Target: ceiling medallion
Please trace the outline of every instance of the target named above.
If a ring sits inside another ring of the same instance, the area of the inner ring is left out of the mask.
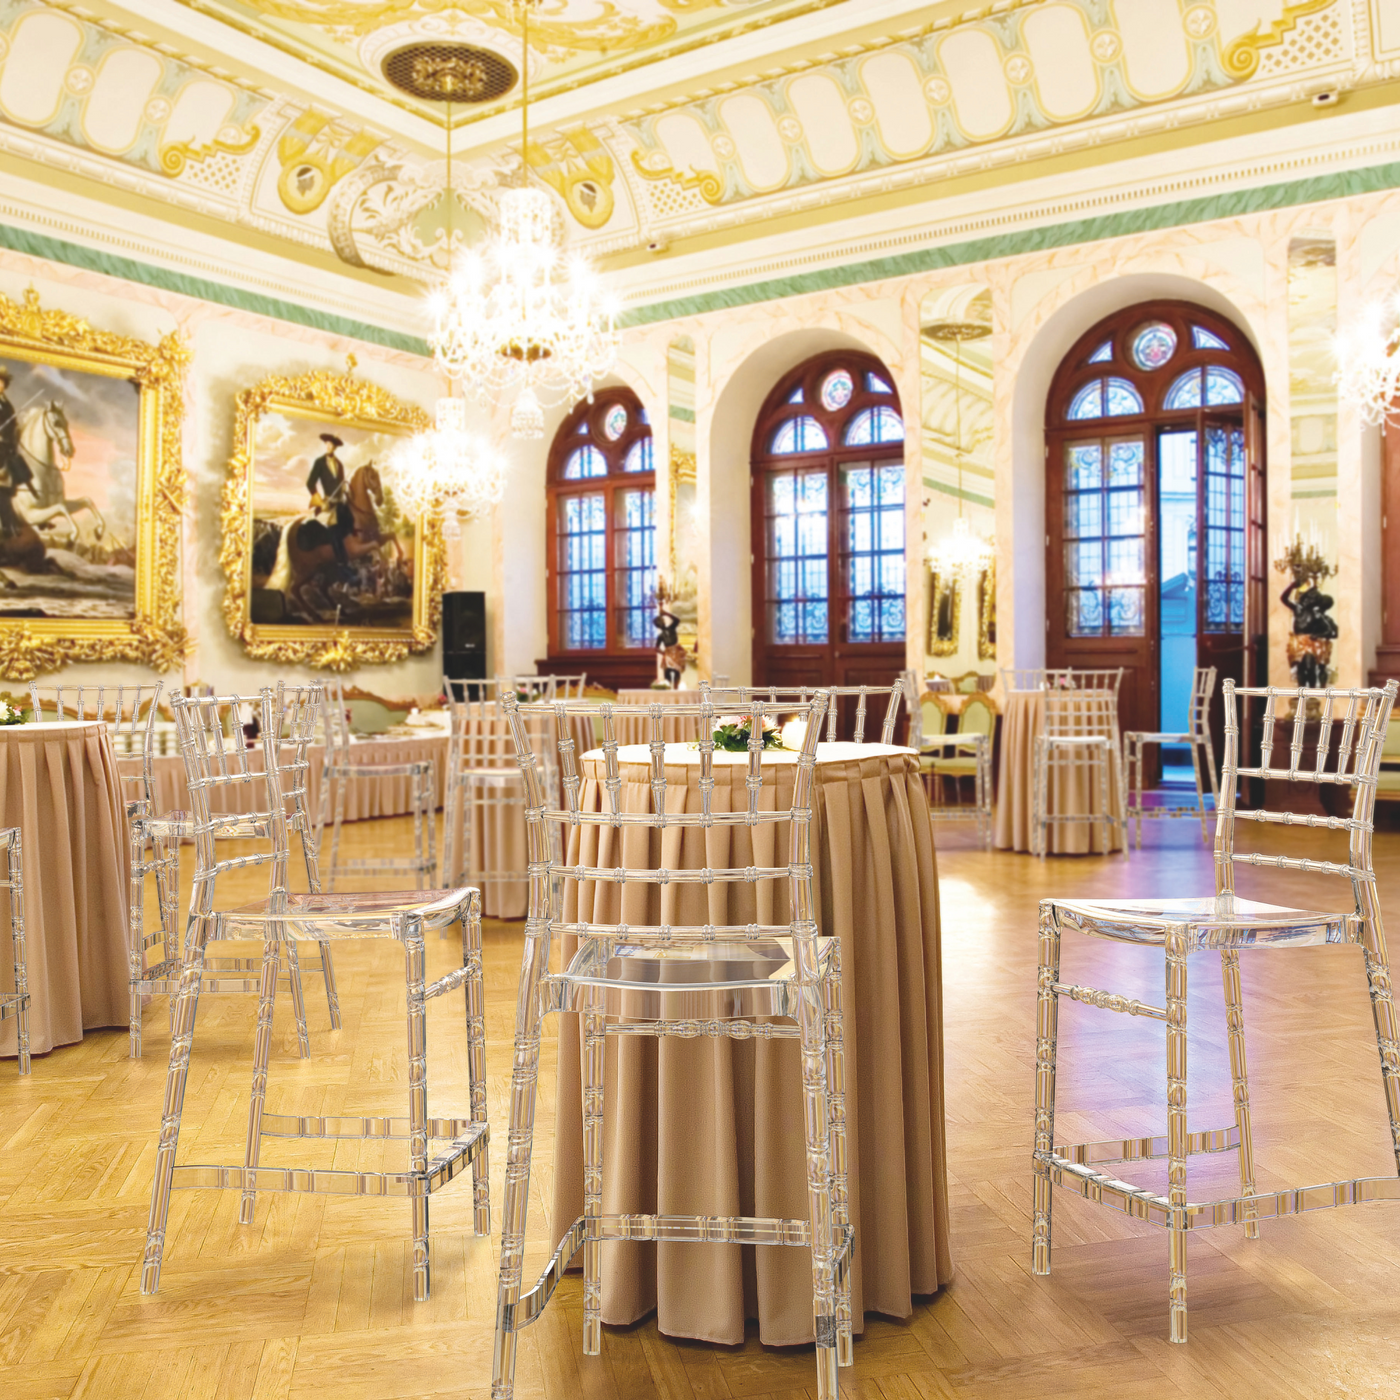
[[[401,92],[424,101],[471,105],[489,102],[504,96],[514,88],[519,76],[514,65],[500,54],[471,44],[446,40],[413,42],[396,49],[382,61],[382,71],[386,80]]]
[[[593,383],[613,370],[619,350],[614,307],[591,266],[580,256],[565,257],[553,203],[546,193],[528,184],[529,21],[536,0],[516,0],[522,19],[522,97],[521,186],[506,190],[499,199],[495,231],[477,247],[453,261],[448,279],[431,300],[435,326],[430,342],[440,371],[500,404],[511,401],[510,425],[516,438],[542,438],[545,405],[571,404],[592,393]],[[448,181],[451,185],[451,124],[448,110]]]

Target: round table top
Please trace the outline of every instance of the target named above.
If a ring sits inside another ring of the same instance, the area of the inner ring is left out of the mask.
[[[37,723],[31,721],[18,725],[0,726],[0,738],[21,741],[37,741],[45,739],[58,739],[96,732],[105,732],[107,726],[103,720],[63,720]]]
[[[844,741],[832,743],[818,743],[816,757],[817,764],[844,762],[866,758],[875,758],[898,755],[916,755],[912,748],[874,743],[859,744]],[[697,743],[691,742],[665,744],[664,762],[668,764],[699,766],[702,757]],[[649,764],[651,755],[649,744],[618,746],[618,763]],[[767,749],[762,752],[762,763],[766,766],[796,765],[800,755],[795,751],[783,749]],[[733,753],[715,750],[713,757],[714,766],[748,765],[748,752]],[[606,756],[600,747],[583,754],[584,760],[602,762]]]

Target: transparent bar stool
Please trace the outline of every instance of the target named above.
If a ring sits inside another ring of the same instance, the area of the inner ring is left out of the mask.
[[[1043,859],[1049,854],[1051,828],[1061,823],[1101,824],[1105,854],[1111,850],[1114,827],[1122,830],[1122,847],[1125,858],[1129,852],[1123,765],[1118,721],[1117,684],[1123,672],[1119,671],[1067,672],[1063,676],[1073,688],[1057,687],[1053,672],[1043,692],[1043,726],[1035,738],[1032,791],[1031,852]],[[1052,811],[1056,777],[1067,783],[1077,778],[1087,781],[1090,806],[1083,812]],[[1117,797],[1120,815],[1114,816],[1112,796]]]
[[[142,1052],[141,1002],[148,996],[167,996],[172,1029],[182,976],[183,958],[178,912],[179,845],[196,839],[196,821],[186,810],[159,813],[150,781],[154,703],[147,715],[143,770],[149,797],[127,803],[131,858],[130,913],[131,963],[130,1056],[138,1059]],[[266,776],[255,760],[265,755],[265,745],[251,748],[245,736],[244,717],[261,713],[261,697],[200,695],[208,703],[221,738],[213,756],[219,776],[218,792],[243,811],[213,813],[211,819],[217,840],[269,840],[267,812],[258,805],[265,792]],[[281,983],[291,992],[301,1056],[311,1054],[303,990],[303,972],[321,976],[332,1030],[342,1023],[332,956],[328,942],[318,941],[312,954],[289,939],[281,953],[287,964]],[[231,955],[205,956],[200,991],[209,994],[257,994],[260,984],[262,960]],[[303,787],[289,793],[289,823],[298,836],[309,888],[320,890],[315,837]],[[185,932],[202,908],[213,909],[217,871],[193,885]],[[155,931],[146,932],[144,902],[146,873],[156,875],[160,925]],[[270,854],[244,857],[244,866],[265,861],[275,870]],[[129,752],[136,753],[136,737],[130,737]]]
[[[28,989],[23,906],[22,840],[19,828],[0,829],[0,842],[5,854],[4,878],[0,885],[9,892],[13,990],[9,992],[0,991],[0,1022],[14,1018],[17,1023],[17,1054],[19,1075],[28,1075],[31,1071],[29,1028],[30,995]]]
[[[865,744],[867,723],[883,707],[878,743],[893,745],[896,741],[896,729],[901,708],[905,708],[910,716],[911,745],[915,741],[921,725],[911,672],[903,671],[889,686],[826,686],[819,689],[826,698],[825,708],[818,717],[818,724],[825,724],[825,742],[837,742],[841,735],[840,700],[848,697],[856,700],[847,743]],[[806,707],[818,692],[818,687],[755,686],[751,687],[716,687],[701,681],[701,693],[714,706],[744,709],[755,701],[765,701],[771,706],[787,703]],[[678,707],[672,707],[672,713],[682,713]]]
[[[307,755],[323,702],[323,688],[279,686],[260,695],[269,853],[217,860],[215,841],[222,836],[222,821],[211,812],[210,795],[228,783],[226,745],[217,700],[177,698],[173,703],[195,809],[196,891],[211,890],[216,874],[271,859],[273,891],[264,899],[219,913],[201,899],[187,936],[160,1130],[141,1282],[143,1295],[158,1289],[172,1189],[240,1189],[240,1223],[252,1224],[258,1191],[406,1197],[411,1207],[415,1299],[430,1296],[429,1197],[470,1166],[473,1178],[475,1234],[489,1234],[488,1141],[479,893],[470,889],[350,893],[290,892],[287,883],[291,824],[286,809],[304,810],[310,765]],[[268,1113],[265,1109],[280,948],[294,939],[315,940],[393,938],[404,946],[408,1037],[407,1118],[356,1116],[314,1117]],[[214,938],[255,938],[263,941],[257,1024],[243,1163],[225,1166],[177,1165],[178,1142],[207,943]],[[426,1002],[459,989],[464,989],[471,1107],[466,1115],[429,1117],[427,1099]],[[261,1149],[264,1137],[346,1141],[407,1140],[409,1165],[398,1171],[262,1166]],[[424,931],[458,924],[462,927],[462,966],[434,982],[426,982]],[[431,1140],[448,1140],[445,1150],[429,1158]]]
[[[752,702],[744,708],[750,731],[743,810],[713,811],[715,722],[728,711],[706,699],[699,705],[649,707],[650,811],[623,811],[614,705],[520,706],[512,694],[505,701],[528,791],[531,891],[516,1024],[492,1400],[511,1400],[519,1331],[539,1317],[571,1261],[582,1250],[584,1275],[583,1354],[597,1355],[601,1346],[601,1244],[617,1240],[799,1246],[811,1249],[819,1400],[837,1400],[837,1367],[853,1357],[849,1275],[853,1239],[847,1188],[839,947],[817,932],[810,847],[814,758],[828,696],[819,690],[803,705]],[[608,1036],[794,1038],[801,1044],[809,1213],[806,1219],[603,1213],[604,1051]],[[541,1026],[545,1014],[575,1010],[583,1016],[584,1214],[570,1225],[551,1261],[527,1293],[522,1281]],[[575,883],[603,881],[660,887],[653,901],[661,916],[677,894],[666,886],[700,886],[712,898],[728,884],[782,881],[787,888],[791,919],[770,924],[696,925],[664,922],[611,925],[564,919],[553,877]],[[787,835],[787,862],[770,867],[682,869],[671,865],[686,829],[738,833],[773,826],[779,852]],[[807,724],[790,806],[762,811],[764,720],[796,716]],[[680,811],[676,780],[667,774],[662,712],[698,720],[702,739],[698,746],[700,811]],[[570,717],[584,712],[601,722],[607,811],[583,811]],[[583,837],[589,828],[615,831],[619,863],[605,868],[558,862],[549,828]],[[551,808],[533,743],[534,721],[552,717],[566,804]],[[554,939],[575,938],[579,948],[558,973],[550,971]]]
[[[1145,808],[1143,800],[1143,773],[1146,747],[1153,745],[1186,745],[1190,749],[1196,789],[1196,807],[1199,817],[1203,841],[1209,843],[1209,835],[1202,769],[1202,754],[1213,803],[1218,806],[1219,796],[1212,741],[1209,726],[1209,706],[1214,693],[1217,676],[1216,667],[1194,669],[1191,695],[1188,705],[1187,731],[1183,733],[1129,731],[1124,734],[1129,793],[1126,815],[1130,823],[1135,822],[1137,848],[1142,849],[1142,825],[1144,817],[1151,818],[1190,816],[1193,808],[1180,805]]]
[[[1187,1232],[1224,1224],[1244,1225],[1246,1238],[1257,1239],[1260,1220],[1378,1200],[1400,1200],[1400,1175],[1366,1177],[1261,1193],[1255,1187],[1239,952],[1327,944],[1357,944],[1363,952],[1389,1120],[1389,1141],[1400,1173],[1400,1044],[1373,860],[1373,815],[1381,749],[1398,685],[1393,680],[1382,690],[1240,689],[1224,681],[1225,749],[1215,841],[1216,893],[1202,897],[1041,902],[1033,1169],[1033,1269],[1038,1276],[1050,1272],[1052,1186],[1062,1186],[1093,1202],[1166,1228],[1169,1239],[1169,1340],[1185,1342]],[[1065,1145],[1055,1142],[1054,1127],[1059,1001],[1062,996],[1108,1011],[1166,1022],[1166,1136]],[[1187,975],[1191,955],[1220,951],[1236,1123],[1229,1129],[1190,1131],[1187,1114]],[[1061,938],[1067,931],[1165,951],[1165,1007],[1151,1006],[1115,993],[1062,981]],[[1235,891],[1236,865],[1317,873],[1348,881],[1353,907],[1338,913],[1292,909],[1241,898]],[[1344,817],[1236,808],[1239,778],[1353,787],[1352,815]],[[1235,822],[1244,820],[1346,833],[1349,851],[1345,863],[1236,851]],[[1192,1154],[1237,1151],[1241,1193],[1221,1200],[1194,1202],[1188,1198],[1188,1159]],[[1260,767],[1240,767],[1237,695],[1264,700]],[[1168,1161],[1166,1194],[1135,1185],[1104,1169],[1113,1164],[1164,1158]],[[1274,763],[1275,736],[1284,703],[1294,705],[1285,766]],[[1305,718],[1309,704],[1321,706],[1315,761],[1304,766]]]
[[[945,805],[934,798],[942,796],[930,790],[930,820],[973,821],[984,848],[991,850],[993,833],[992,745],[997,717],[992,705],[980,694],[970,695],[961,712],[957,732],[945,732],[947,717],[932,693],[924,698],[919,728],[918,747],[926,790],[940,785],[945,778],[952,778],[955,788],[961,778],[971,776],[974,781],[974,803]]]
[[[355,876],[371,874],[412,874],[417,889],[427,889],[437,877],[436,836],[436,780],[433,761],[426,759],[395,763],[357,761],[346,714],[342,683],[338,679],[327,685],[324,717],[325,751],[317,819],[317,846],[319,850],[335,790],[327,885],[334,892],[340,873]],[[372,857],[341,861],[339,853],[347,785],[354,778],[386,779],[399,777],[409,779],[416,853],[410,858]]]

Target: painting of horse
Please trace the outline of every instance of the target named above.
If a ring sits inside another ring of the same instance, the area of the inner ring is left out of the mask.
[[[140,404],[138,387],[128,379],[7,355],[0,359],[0,622],[6,618],[133,619],[136,607],[136,558]]]
[[[254,434],[250,576],[250,621],[260,625],[411,628],[413,624],[415,523],[402,515],[378,468],[398,437],[316,417],[273,411],[259,416]]]

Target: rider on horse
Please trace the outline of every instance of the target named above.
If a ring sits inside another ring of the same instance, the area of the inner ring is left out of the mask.
[[[346,499],[346,476],[344,467],[336,455],[336,450],[343,446],[343,441],[333,434],[323,432],[319,439],[326,444],[326,452],[316,459],[306,481],[306,488],[311,496],[313,509],[323,504],[334,508],[334,523],[328,531],[336,562],[343,566],[349,563],[344,539],[354,530],[353,514]]]

